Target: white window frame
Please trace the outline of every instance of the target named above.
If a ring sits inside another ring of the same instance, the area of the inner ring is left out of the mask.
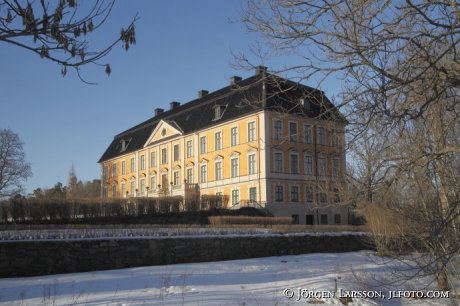
[[[291,202],[299,202],[299,187],[297,186],[291,186],[290,190]]]
[[[131,189],[130,191],[132,195],[133,194],[134,196],[135,192],[135,181],[131,181],[130,185]]]
[[[312,126],[308,124],[304,124],[304,143],[307,144],[311,144],[312,142]]]
[[[289,159],[290,173],[293,174],[299,174],[299,157],[298,153],[292,153],[292,151],[289,155]],[[294,170],[292,156],[296,156],[296,167]]]
[[[161,151],[161,164],[167,164],[167,148],[162,148]]]
[[[313,165],[314,163],[314,159],[312,154],[305,154],[304,157],[304,163],[305,167],[304,168],[305,174],[312,174],[314,173],[314,169]],[[309,163],[306,162],[309,161]]]
[[[124,161],[121,162],[122,168],[122,175],[125,175],[126,173],[126,162]]]
[[[305,189],[305,198],[306,202],[313,202],[314,200],[314,192],[313,187],[309,186],[308,185]]]
[[[187,158],[193,157],[193,142],[192,140],[188,140],[187,143]]]
[[[144,192],[145,190],[145,179],[143,178],[141,179],[140,180],[140,192]]]
[[[322,176],[326,176],[327,174],[327,157],[323,155],[319,155],[318,158],[318,175]]]
[[[117,164],[115,163],[113,164],[112,165],[112,175],[113,177],[117,177],[118,176],[117,169]]]
[[[236,125],[235,127],[231,127],[230,131],[231,141],[231,146],[235,146],[238,145],[238,128]]]
[[[216,182],[218,180],[222,180],[222,170],[223,172],[222,167],[222,161],[219,161],[215,162],[215,178]]]
[[[125,197],[126,195],[126,185],[127,184],[123,183],[121,185],[121,197]]]
[[[289,121],[289,141],[297,143],[298,141],[298,124],[297,122]],[[291,129],[291,124],[295,125],[295,134]]]
[[[173,174],[173,184],[177,186],[178,185],[180,185],[180,172],[178,171],[174,171]]]
[[[248,122],[248,142],[251,142],[256,140],[256,132],[255,121],[251,121],[253,122]]]
[[[206,154],[207,152],[207,136],[201,136],[200,139],[200,154]]]
[[[130,161],[130,167],[131,173],[134,173],[136,168],[135,165],[135,158],[131,158]]]
[[[239,176],[239,158],[232,158],[231,161],[231,177],[234,178]]]
[[[216,133],[215,131],[215,151],[223,149],[222,148],[222,133],[221,131],[217,131]]]
[[[152,151],[154,152],[151,152],[151,165],[149,166],[153,167],[156,167],[156,151]]]
[[[326,131],[325,127],[321,126],[318,126],[318,145],[326,146]]]
[[[112,184],[112,198],[116,198],[117,196],[117,186],[116,184]]]
[[[109,168],[107,164],[105,167],[104,165],[104,173],[103,177],[104,175],[104,180],[110,179],[109,178]]]
[[[189,167],[191,168],[188,168],[186,169],[187,173],[187,182],[189,183],[193,183],[193,168]]]
[[[281,140],[282,138],[282,120],[276,119],[273,124],[274,133],[273,135],[275,140]],[[279,126],[278,128],[278,124],[279,122]]]
[[[283,202],[284,200],[284,187],[281,185],[276,185],[274,189],[275,193],[275,202]],[[281,198],[278,198],[279,193],[281,196]]]
[[[108,186],[104,186],[103,189],[103,196],[104,198],[108,198]]]
[[[207,181],[207,165],[201,165],[200,168],[200,182],[202,183],[206,183]]]
[[[175,144],[174,146],[173,144],[173,161],[179,161],[180,159],[180,149],[179,144]]]
[[[240,199],[239,189],[233,189],[232,192],[232,205],[237,205],[240,201],[239,197]]]
[[[248,192],[249,197],[249,201],[252,201],[256,202],[257,200],[257,187],[249,187]],[[250,196],[254,195],[254,197],[253,198]],[[253,193],[251,192],[254,191]]]
[[[274,172],[277,173],[283,173],[283,152],[274,152]],[[281,157],[281,159],[279,161],[280,171],[276,171],[278,170],[277,165],[277,158],[276,160],[277,155],[278,153]]]
[[[340,168],[340,162],[339,158],[333,158],[332,174],[335,176],[337,176],[339,174]]]
[[[141,155],[140,158],[140,170],[145,170],[145,155]]]
[[[251,174],[256,174],[257,172],[256,158],[256,154],[250,154],[252,155],[248,155],[248,173]]]
[[[150,190],[155,190],[157,187],[156,176],[151,176],[150,179]]]

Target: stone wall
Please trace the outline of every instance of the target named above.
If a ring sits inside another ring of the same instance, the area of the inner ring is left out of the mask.
[[[179,263],[202,262],[243,259],[261,257],[315,253],[328,253],[358,251],[370,248],[363,243],[363,235],[285,235],[283,236],[256,236],[164,238],[103,240],[99,239],[89,240],[22,241],[8,242],[0,242],[0,278],[16,277],[94,271],[156,265],[163,265]]]

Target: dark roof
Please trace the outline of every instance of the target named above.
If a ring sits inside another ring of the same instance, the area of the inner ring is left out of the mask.
[[[115,136],[113,140],[98,162],[102,162],[120,155],[136,151],[142,148],[159,122],[163,120],[183,133],[188,134],[210,126],[220,124],[225,121],[259,110],[263,108],[275,111],[286,112],[321,119],[337,120],[346,123],[345,119],[325,96],[323,92],[304,85],[298,84],[267,73],[265,79],[259,74],[240,81],[235,85],[231,85],[159,114]],[[311,103],[311,110],[307,112],[297,105],[298,97],[306,97]],[[216,105],[225,106],[224,110],[220,119],[214,120]],[[125,150],[121,152],[121,140],[128,142]],[[263,86],[265,82],[266,91],[264,96]]]

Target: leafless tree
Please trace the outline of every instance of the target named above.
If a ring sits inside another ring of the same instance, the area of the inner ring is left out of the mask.
[[[11,197],[20,193],[23,189],[21,182],[32,176],[31,167],[30,163],[27,162],[25,158],[25,153],[23,149],[23,144],[18,135],[9,129],[0,129],[0,198]]]
[[[92,63],[105,67],[105,71],[109,76],[111,72],[110,64],[101,64],[100,60],[106,56],[119,41],[127,51],[136,41],[134,23],[137,19],[137,15],[126,29],[122,29],[120,34],[115,36],[112,43],[98,51],[90,49],[90,42],[85,39],[93,32],[100,28],[108,17],[116,1],[109,1],[99,0],[90,2],[80,2],[76,0],[63,0],[51,2],[40,1],[2,0],[0,4],[0,41],[20,47],[35,53],[41,57],[48,59],[60,65],[62,76],[66,75],[68,66],[74,68],[81,80],[85,82],[80,75],[80,67]]]
[[[350,0],[330,1],[264,0],[246,0],[246,6],[241,8],[241,19],[247,31],[258,34],[259,38],[252,50],[258,61],[253,64],[245,54],[236,55],[235,66],[245,69],[265,63],[273,56],[288,56],[291,64],[272,72],[293,75],[298,82],[317,83],[332,77],[342,80],[343,88],[333,102],[340,110],[344,111],[350,124],[348,133],[358,161],[364,161],[355,169],[354,188],[366,196],[361,199],[364,204],[373,203],[369,212],[385,214],[407,249],[424,252],[425,256],[414,256],[419,275],[434,275],[440,290],[454,290],[451,281],[455,280],[455,258],[460,250],[458,235],[460,216],[459,170],[460,147],[458,131],[460,121],[459,110],[460,63],[458,47],[460,38],[460,12],[457,2],[452,0],[433,2],[407,0],[403,1]],[[383,246],[397,255],[390,239]]]

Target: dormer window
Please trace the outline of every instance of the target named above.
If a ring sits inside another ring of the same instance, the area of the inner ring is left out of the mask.
[[[300,98],[300,103],[305,110],[310,110],[310,100],[303,98],[301,100]]]
[[[120,143],[121,143],[121,148],[120,152],[122,152],[126,150],[129,144],[130,140],[126,140],[122,139]]]
[[[225,106],[217,105],[213,106],[215,114],[213,120],[217,120],[221,118],[225,109]]]

